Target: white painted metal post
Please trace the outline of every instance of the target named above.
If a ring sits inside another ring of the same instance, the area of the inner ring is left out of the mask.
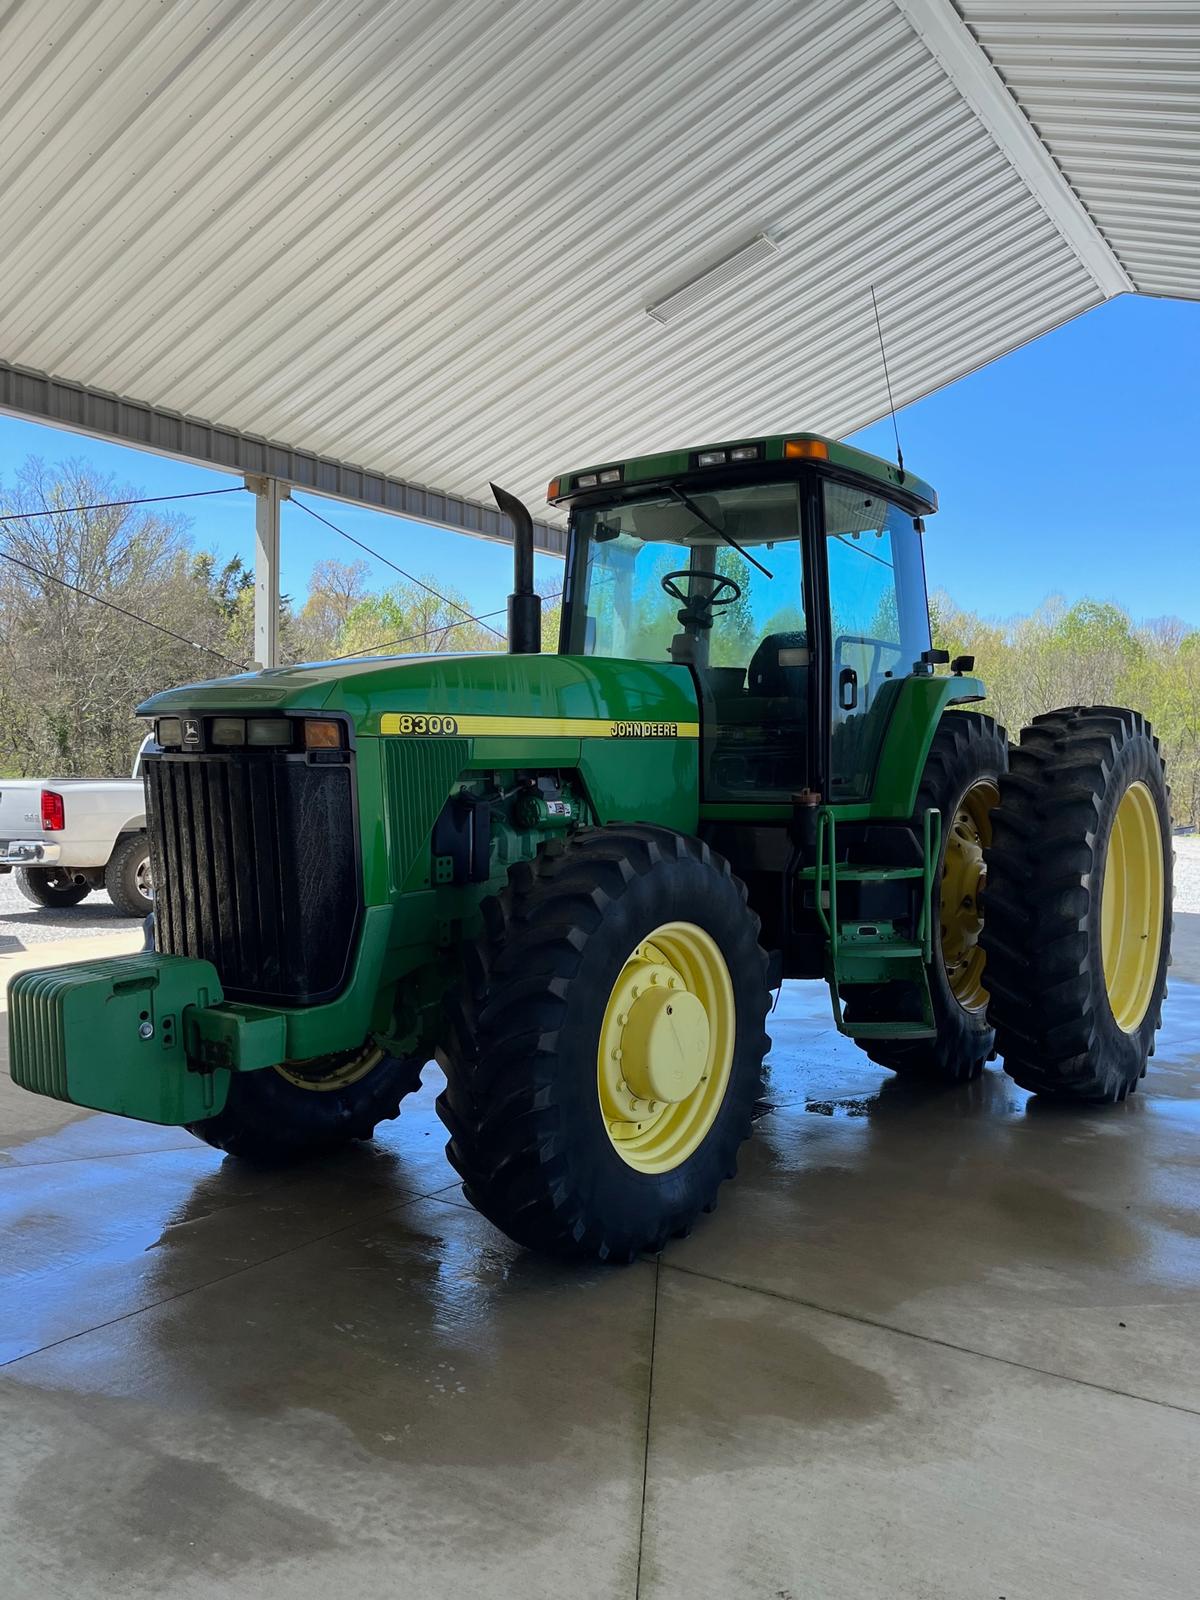
[[[254,602],[254,655],[256,667],[273,667],[279,664],[278,650],[280,603],[280,506],[290,493],[290,486],[276,478],[246,476],[245,485],[256,495],[255,579]]]

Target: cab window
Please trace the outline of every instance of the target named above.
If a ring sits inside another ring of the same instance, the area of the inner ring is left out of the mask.
[[[921,667],[920,655],[931,647],[921,541],[911,514],[875,494],[826,480],[823,490],[832,640],[831,799],[864,798],[870,793],[880,747],[902,680]]]
[[[602,656],[675,662],[692,670],[699,689],[704,750],[704,793],[709,799],[769,799],[787,796],[806,782],[809,666],[797,483],[791,482],[682,490],[576,514],[578,531],[587,540],[583,588],[568,648]]]

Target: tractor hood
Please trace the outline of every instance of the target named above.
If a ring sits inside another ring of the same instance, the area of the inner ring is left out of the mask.
[[[396,720],[412,716],[487,721],[487,732],[501,732],[501,724],[540,718],[580,725],[570,732],[586,733],[583,725],[613,721],[640,727],[681,724],[680,732],[694,733],[698,710],[694,682],[686,666],[577,656],[481,654],[410,656],[306,664],[251,673],[176,688],[154,695],[138,707],[138,716],[271,710],[322,710],[347,712],[360,736],[406,731]]]

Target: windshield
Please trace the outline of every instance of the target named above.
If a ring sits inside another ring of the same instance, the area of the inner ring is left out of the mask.
[[[690,487],[681,494],[660,491],[651,498],[576,513],[576,525],[586,541],[586,565],[567,649],[607,657],[682,661],[698,667],[747,669],[759,642],[768,635],[804,631],[797,483],[791,482],[710,488]]]

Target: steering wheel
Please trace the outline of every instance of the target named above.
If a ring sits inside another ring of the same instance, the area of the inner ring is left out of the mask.
[[[699,569],[686,569],[667,573],[661,580],[661,587],[668,596],[681,602],[687,610],[687,619],[681,614],[680,620],[700,621],[715,611],[723,610],[736,603],[742,593],[740,585],[731,577],[714,571]],[[713,586],[707,594],[693,593],[689,595],[682,591],[675,580],[696,578],[710,579]]]

